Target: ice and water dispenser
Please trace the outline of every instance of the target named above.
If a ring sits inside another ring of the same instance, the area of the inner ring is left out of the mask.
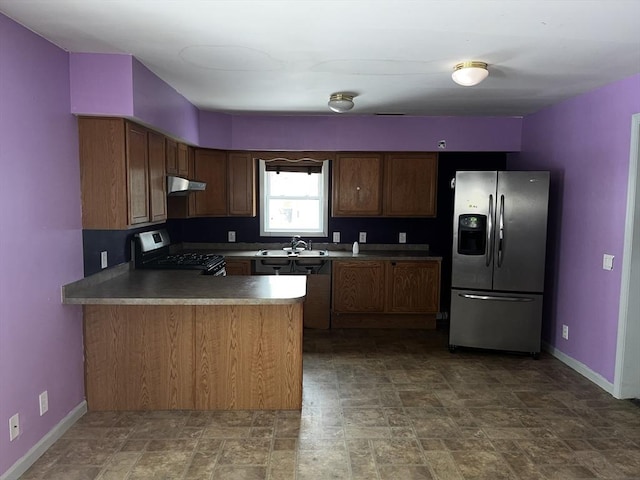
[[[470,214],[461,214],[458,219],[458,244],[457,249],[459,254],[466,255],[484,255],[485,253],[487,234],[486,236],[487,219],[486,215]]]

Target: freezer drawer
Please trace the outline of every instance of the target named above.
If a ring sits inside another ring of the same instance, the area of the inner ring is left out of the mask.
[[[530,294],[525,295],[452,289],[449,345],[451,349],[461,346],[532,353],[537,355],[540,351],[542,311],[542,294]]]

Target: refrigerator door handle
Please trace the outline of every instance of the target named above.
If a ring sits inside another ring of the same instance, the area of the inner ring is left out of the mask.
[[[499,225],[499,231],[498,254],[498,267],[502,267],[503,253],[504,229],[504,195],[501,195],[500,200]]]
[[[486,265],[487,267],[491,264],[492,260],[494,244],[493,245],[494,234],[493,230],[494,226],[493,219],[493,195],[489,195],[489,203],[488,222],[487,235],[486,252],[485,256],[486,260]]]
[[[492,300],[512,302],[531,302],[535,299],[528,297],[514,297],[485,295],[469,294],[463,294],[461,293],[457,296],[464,298],[478,300]]]

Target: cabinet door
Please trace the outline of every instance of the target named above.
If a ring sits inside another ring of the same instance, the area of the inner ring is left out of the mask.
[[[166,220],[167,216],[166,175],[165,170],[165,162],[166,158],[165,151],[165,138],[163,135],[149,131],[148,134],[148,150],[149,172],[149,194],[151,221],[153,222]]]
[[[430,154],[388,154],[385,158],[384,187],[384,204],[383,215],[388,216],[398,216],[434,217],[436,213],[437,155],[432,153]]]
[[[226,272],[228,276],[235,275],[251,275],[251,260],[226,260]]]
[[[228,173],[228,187],[229,203],[228,214],[236,216],[247,216],[252,217],[256,215],[255,176],[255,171],[253,159],[249,152],[228,152],[228,159],[227,163]]]
[[[126,138],[124,121],[120,119],[91,117],[80,117],[78,121],[82,212],[82,226],[86,229],[126,229],[129,223],[127,192],[127,176],[125,156],[126,148]]]
[[[384,308],[384,263],[380,261],[334,261],[332,277],[333,281],[333,312],[349,313],[372,312],[382,312]]]
[[[178,147],[177,142],[171,139],[166,138],[166,170],[167,174],[172,175],[178,175]]]
[[[194,161],[194,178],[207,183],[206,190],[192,193],[194,206],[194,216],[223,216],[227,214],[227,160],[225,151],[201,149],[196,149]]]
[[[190,178],[189,160],[188,155],[188,147],[186,144],[178,143],[177,146],[177,172],[178,176],[181,176],[186,178]]]
[[[337,154],[333,169],[333,179],[332,216],[373,216],[382,214],[382,155],[374,153],[361,154]]]
[[[439,307],[440,263],[436,261],[393,261],[387,263],[387,311],[399,313],[438,313]]]
[[[130,225],[150,222],[149,203],[148,176],[147,132],[143,127],[127,122],[126,125],[126,152],[127,174],[128,200],[128,213]]]

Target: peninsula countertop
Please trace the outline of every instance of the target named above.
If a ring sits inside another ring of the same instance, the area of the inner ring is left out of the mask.
[[[304,301],[306,293],[306,276],[231,276],[221,277],[201,275],[199,271],[189,270],[130,270],[128,264],[123,264],[108,271],[102,272],[62,287],[62,299],[65,304],[143,305],[260,305],[300,303]]]

